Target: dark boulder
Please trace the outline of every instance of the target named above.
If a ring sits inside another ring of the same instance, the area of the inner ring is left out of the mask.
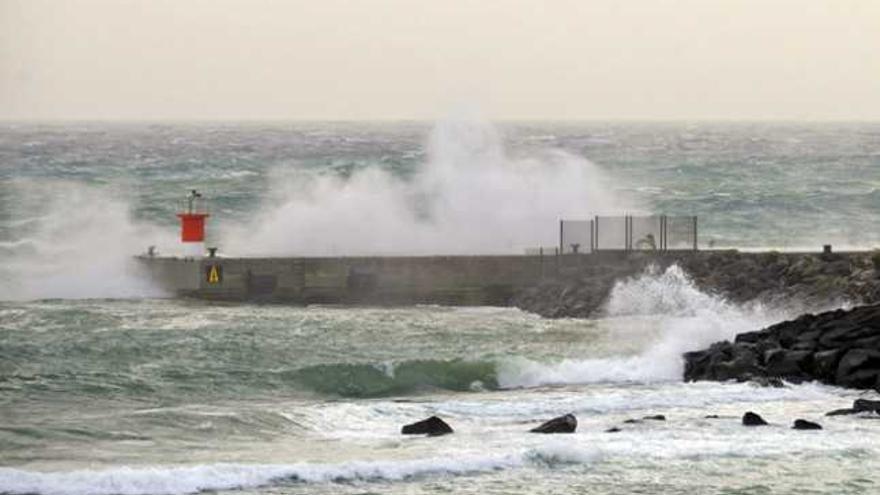
[[[429,436],[439,436],[453,433],[453,429],[443,420],[436,416],[432,416],[424,420],[414,423],[406,425],[402,427],[401,433],[407,435],[412,435],[425,434]]]
[[[853,404],[852,408],[858,412],[867,411],[880,412],[880,400],[856,399]]]
[[[752,344],[745,343],[741,344],[733,344],[729,342],[717,342],[704,351],[689,352],[685,354],[685,372],[684,377],[686,381],[710,380],[723,381],[737,379],[745,375],[759,375],[764,373],[758,365],[758,353]]]
[[[769,424],[761,417],[757,414],[753,412],[749,411],[744,414],[742,418],[742,424],[746,426],[760,426]]]
[[[743,343],[749,343],[754,344],[767,338],[769,334],[766,330],[757,330],[759,331],[754,331],[742,333],[735,336],[734,342],[738,344]]]
[[[815,377],[823,381],[833,381],[836,376],[836,372],[839,360],[842,354],[841,349],[833,349],[814,353],[812,359],[812,369]]]
[[[838,365],[835,382],[839,385],[854,388],[874,388],[878,382],[878,375],[880,375],[880,351],[864,349],[851,349],[843,355]]]
[[[657,415],[651,415],[643,417],[644,420],[662,421],[666,421],[666,417],[664,415],[660,414],[655,414]]]
[[[794,381],[800,381],[807,376],[802,372],[807,366],[812,354],[810,351],[790,351],[782,349],[775,349],[765,353],[766,373],[771,376],[778,377],[782,377]]]
[[[715,414],[712,414],[704,416],[705,419],[719,419],[720,417],[719,415]]]
[[[566,414],[566,415],[555,418],[548,421],[535,428],[534,428],[529,431],[536,433],[543,433],[547,434],[554,433],[575,433],[577,426],[577,418],[572,414]]]
[[[622,431],[620,428],[616,427],[612,427],[604,431],[607,433],[616,433]]]
[[[822,426],[817,423],[801,419],[795,419],[794,423],[792,428],[799,430],[821,430]]]
[[[725,381],[729,380],[748,381],[771,386],[783,386],[781,379],[794,383],[811,380],[852,388],[880,390],[880,304],[845,310],[841,309],[813,315],[809,313],[794,320],[779,323],[761,330],[739,334],[733,342],[714,342],[709,348],[684,354],[685,366],[684,380],[688,381],[705,380]],[[880,298],[880,286],[876,294]]]

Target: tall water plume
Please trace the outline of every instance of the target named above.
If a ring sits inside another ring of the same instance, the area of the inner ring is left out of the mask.
[[[0,300],[57,298],[131,297],[161,294],[138,269],[133,256],[144,251],[146,239],[169,244],[170,233],[133,220],[127,203],[107,188],[77,182],[41,180],[20,180],[3,185],[9,204],[7,228],[12,232],[7,240],[0,242],[0,253],[4,259],[0,269]]]
[[[508,156],[496,128],[482,121],[471,119],[450,119],[439,122],[432,131],[427,146],[427,159],[410,178],[400,178],[373,166],[345,178],[295,169],[276,169],[272,188],[260,213],[250,224],[230,227],[223,237],[222,245],[227,252],[238,254],[310,255],[373,254],[456,254],[521,253],[524,248],[555,245],[557,241],[556,221],[562,217],[585,217],[596,213],[622,211],[624,205],[601,170],[586,159],[561,151],[550,150],[537,156],[521,158]]]

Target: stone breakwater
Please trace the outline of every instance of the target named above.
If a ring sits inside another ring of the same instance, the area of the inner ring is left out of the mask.
[[[701,380],[755,380],[768,382],[778,379],[794,382],[815,381],[846,387],[864,389],[880,389],[880,305],[870,305],[848,310],[838,310],[815,314],[806,314],[794,320],[782,322],[758,331],[743,333],[736,336],[734,342],[724,341],[713,344],[708,349],[684,354],[685,364],[684,378],[688,381]]]
[[[704,252],[660,255],[634,253],[610,263],[585,263],[580,266],[569,264],[556,273],[547,276],[539,283],[516,292],[510,302],[512,306],[547,317],[590,317],[599,315],[616,283],[643,273],[648,266],[653,265],[662,270],[673,264],[680,266],[700,290],[717,295],[737,304],[757,301],[773,304],[792,304],[813,310],[843,303],[868,304],[880,301],[880,256],[870,252],[853,252],[828,254],[763,252],[708,251]]]

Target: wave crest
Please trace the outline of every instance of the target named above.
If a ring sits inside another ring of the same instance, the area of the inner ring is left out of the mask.
[[[102,471],[86,470],[66,472],[38,472],[0,467],[0,493],[11,495],[182,495],[206,491],[250,488],[294,482],[303,483],[327,483],[397,481],[426,476],[450,475],[454,476],[474,474],[517,468],[529,465],[548,468],[571,464],[589,463],[599,459],[599,452],[593,449],[582,449],[550,444],[513,454],[489,456],[465,456],[391,461],[358,461],[334,464],[247,465],[237,464],[218,464],[184,467],[119,468]]]

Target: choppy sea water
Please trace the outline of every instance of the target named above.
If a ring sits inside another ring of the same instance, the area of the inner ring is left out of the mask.
[[[880,463],[880,418],[821,416],[867,394],[814,384],[762,389],[748,384],[682,383],[680,353],[794,315],[786,308],[734,305],[696,289],[679,270],[646,274],[616,287],[602,319],[550,320],[506,308],[264,306],[213,304],[168,299],[127,267],[130,256],[150,244],[174,252],[174,202],[189,187],[202,188],[212,197],[212,240],[223,250],[242,253],[383,252],[517,252],[532,245],[552,243],[557,218],[621,210],[701,215],[701,237],[726,246],[791,248],[833,241],[868,248],[876,241],[880,148],[880,127],[871,124],[783,125],[510,124],[499,127],[455,122],[436,124],[61,125],[3,124],[0,139],[0,493],[59,495],[233,493],[876,493]],[[457,432],[441,438],[403,438],[399,427],[433,414],[446,418]],[[571,411],[581,422],[574,435],[544,436],[526,432],[539,421]],[[747,409],[762,414],[772,426],[747,430],[738,420]],[[795,417],[820,421],[823,431],[791,431]],[[623,420],[664,413],[666,422],[623,424]],[[515,225],[531,226],[514,236],[507,231]]]

